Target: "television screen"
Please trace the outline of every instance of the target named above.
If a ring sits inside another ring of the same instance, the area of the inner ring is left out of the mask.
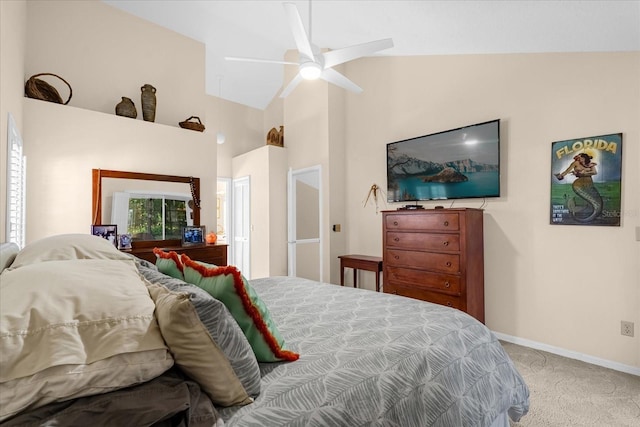
[[[500,197],[500,119],[486,122],[387,144],[387,202],[394,202],[473,198]]]

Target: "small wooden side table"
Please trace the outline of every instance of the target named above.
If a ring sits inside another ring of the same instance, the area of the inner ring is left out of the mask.
[[[353,268],[354,287],[357,287],[357,270],[364,270],[376,272],[376,291],[380,292],[380,274],[383,270],[383,259],[379,257],[363,255],[343,255],[338,257],[340,260],[340,285],[344,287],[344,268]]]

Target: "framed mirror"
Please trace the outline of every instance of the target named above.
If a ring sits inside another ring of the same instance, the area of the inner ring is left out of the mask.
[[[200,178],[190,177],[96,169],[92,169],[92,225],[117,224],[120,234],[130,234],[133,248],[139,248],[157,246],[181,246],[182,227],[192,226],[196,227],[200,226]]]

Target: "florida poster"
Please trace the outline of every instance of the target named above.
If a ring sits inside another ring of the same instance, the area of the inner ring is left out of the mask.
[[[550,223],[556,225],[620,226],[621,206],[622,134],[618,133],[556,142],[552,142],[552,162]]]

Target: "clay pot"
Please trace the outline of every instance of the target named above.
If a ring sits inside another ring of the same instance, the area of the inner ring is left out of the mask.
[[[135,106],[133,102],[130,98],[126,97],[122,97],[122,100],[116,105],[115,110],[116,115],[121,116],[132,118],[136,119],[137,115],[137,111]]]

